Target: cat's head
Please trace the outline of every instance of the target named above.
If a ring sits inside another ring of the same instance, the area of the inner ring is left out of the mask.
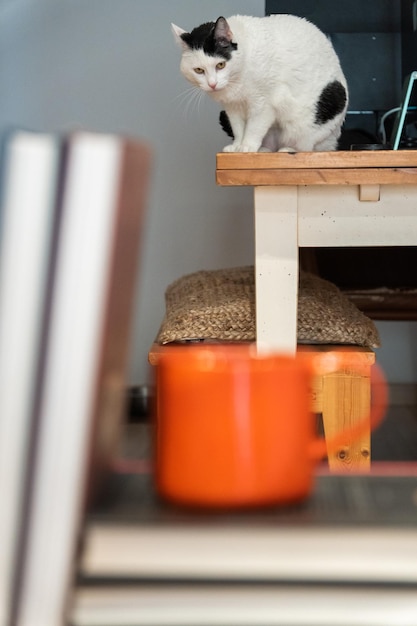
[[[188,32],[173,24],[171,25],[175,40],[181,46],[182,54],[180,69],[184,76],[192,83],[204,91],[214,94],[223,89],[229,84],[237,70],[236,64],[237,58],[237,43],[233,42],[233,36],[228,23],[224,17],[219,17],[216,22],[209,22],[201,25]]]

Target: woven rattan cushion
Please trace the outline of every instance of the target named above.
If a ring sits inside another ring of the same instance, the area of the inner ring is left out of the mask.
[[[180,278],[167,287],[165,295],[166,313],[156,341],[163,344],[174,342],[206,340],[215,341],[255,341],[256,336],[255,323],[255,279],[253,266],[196,272]],[[298,343],[347,344],[369,347],[376,347],[380,346],[378,333],[374,323],[343,295],[335,285],[312,274],[301,271],[300,277],[298,308]]]

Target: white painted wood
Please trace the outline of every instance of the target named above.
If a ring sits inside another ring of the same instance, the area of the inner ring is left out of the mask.
[[[379,202],[360,202],[358,186],[299,186],[298,211],[299,243],[300,247],[353,246],[409,246],[417,245],[417,186],[400,186],[389,185],[381,186]]]
[[[257,345],[259,350],[293,353],[296,349],[297,335],[298,266],[298,247],[359,246],[417,246],[417,186],[375,185],[361,190],[359,185],[345,186],[301,186],[271,186],[255,187],[256,297],[256,313]]]
[[[297,339],[298,266],[297,215],[297,186],[256,187],[254,194],[255,220],[255,259],[257,348],[261,351],[278,351],[284,353],[296,353]]]

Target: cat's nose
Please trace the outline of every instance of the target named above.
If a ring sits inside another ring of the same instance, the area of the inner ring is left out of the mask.
[[[209,85],[212,90],[216,90],[215,89],[217,85],[217,81],[209,81]]]

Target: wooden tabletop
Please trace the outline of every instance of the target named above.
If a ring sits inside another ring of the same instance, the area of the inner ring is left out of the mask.
[[[313,152],[295,153],[218,153],[216,161],[216,181],[218,185],[226,186],[305,185],[334,185],[417,184],[417,150],[385,151],[381,150],[371,151],[358,151]]]

